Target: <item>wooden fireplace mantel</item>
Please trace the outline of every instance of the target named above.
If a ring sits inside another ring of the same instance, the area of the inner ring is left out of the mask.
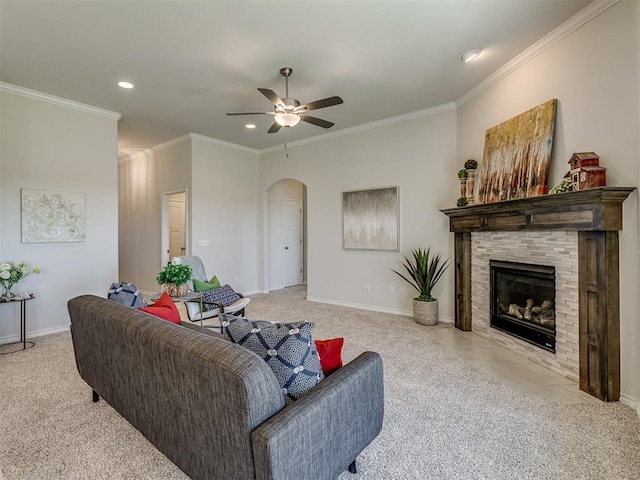
[[[471,331],[471,233],[476,232],[501,231],[545,231],[554,230],[578,232],[579,336],[579,365],[580,389],[604,401],[618,401],[620,393],[619,260],[619,244],[618,231],[622,229],[622,204],[636,187],[601,187],[587,190],[440,210],[450,218],[450,231],[454,233],[455,279],[455,327],[464,331]]]

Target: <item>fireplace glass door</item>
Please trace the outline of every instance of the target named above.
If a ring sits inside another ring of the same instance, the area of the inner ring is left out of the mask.
[[[491,260],[490,264],[491,278],[491,327],[495,328],[549,351],[555,352],[555,268],[551,266]]]

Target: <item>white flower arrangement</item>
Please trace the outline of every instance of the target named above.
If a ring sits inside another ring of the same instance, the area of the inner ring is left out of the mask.
[[[2,295],[4,298],[13,296],[11,292],[12,287],[23,278],[31,274],[39,274],[41,271],[39,267],[30,268],[28,264],[22,261],[12,262],[5,261],[0,264],[0,283],[3,287],[4,291]]]

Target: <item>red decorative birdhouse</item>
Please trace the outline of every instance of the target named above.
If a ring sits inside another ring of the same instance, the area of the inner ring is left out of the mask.
[[[582,152],[580,153],[574,153],[569,161],[571,177],[574,191],[604,186],[606,186],[606,168],[599,166],[599,156],[593,152]]]

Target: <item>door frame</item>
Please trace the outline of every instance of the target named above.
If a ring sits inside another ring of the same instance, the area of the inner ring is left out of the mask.
[[[189,197],[188,188],[180,189],[161,193],[161,238],[160,261],[160,268],[162,268],[170,262],[169,253],[169,196],[179,193],[185,193],[185,223],[184,227],[185,235],[185,255],[189,255],[191,251],[189,237],[190,239],[188,224],[189,226]]]

